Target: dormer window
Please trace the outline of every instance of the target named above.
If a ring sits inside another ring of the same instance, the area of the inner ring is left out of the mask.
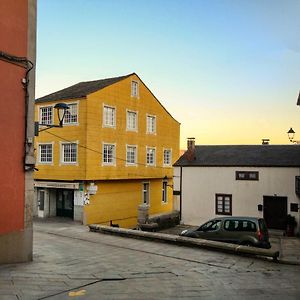
[[[131,96],[137,98],[139,97],[139,85],[137,81],[132,81],[131,84]]]

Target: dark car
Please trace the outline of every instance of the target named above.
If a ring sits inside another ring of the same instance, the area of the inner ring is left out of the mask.
[[[182,231],[180,235],[183,236],[197,238],[207,239],[216,241],[233,243],[237,244],[269,249],[271,246],[269,240],[269,236],[266,224],[264,219],[260,218],[252,217],[221,217],[213,219],[202,225],[198,228],[194,229],[189,229]]]

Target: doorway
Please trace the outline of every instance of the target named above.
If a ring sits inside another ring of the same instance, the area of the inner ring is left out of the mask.
[[[73,219],[74,211],[74,192],[73,190],[61,189],[57,189],[56,206],[56,215],[59,216],[64,217],[68,217]]]
[[[263,205],[264,209],[263,212],[263,216],[266,222],[268,228],[273,229],[285,230],[286,228],[287,206],[287,197],[269,196],[264,196],[263,199]]]

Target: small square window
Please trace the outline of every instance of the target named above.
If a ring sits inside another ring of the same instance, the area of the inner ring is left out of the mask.
[[[78,120],[78,107],[77,103],[71,103],[73,104],[68,104],[69,108],[66,111],[64,118],[64,124],[77,124]]]
[[[77,161],[77,143],[62,143],[62,163],[76,163]]]
[[[52,163],[53,161],[53,148],[52,144],[39,144],[39,163]]]

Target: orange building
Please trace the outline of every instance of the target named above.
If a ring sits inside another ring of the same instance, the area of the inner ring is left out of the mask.
[[[33,113],[35,74],[34,67],[35,63],[36,27],[36,0],[0,0],[0,84],[1,88],[0,107],[0,127],[2,139],[0,150],[0,188],[2,192],[0,196],[1,207],[0,212],[0,263],[20,262],[32,260],[32,210],[33,188],[32,172],[34,167],[33,144]]]

